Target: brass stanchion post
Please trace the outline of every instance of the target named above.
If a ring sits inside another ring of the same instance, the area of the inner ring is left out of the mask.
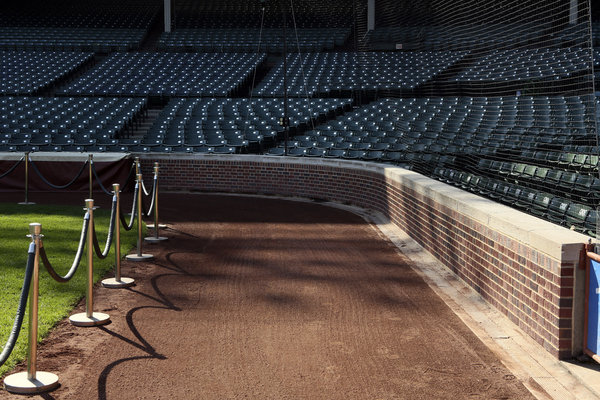
[[[39,371],[37,371],[37,361],[36,357],[37,351],[38,321],[39,270],[39,252],[42,235],[41,232],[41,224],[33,223],[29,225],[30,235],[32,241],[31,245],[35,247],[34,263],[29,292],[29,327],[27,371],[8,376],[4,381],[4,385],[7,391],[15,393],[26,394],[33,394],[47,391],[55,389],[59,385],[58,378],[55,374]]]
[[[155,243],[169,239],[166,237],[159,236],[159,228],[161,227],[158,222],[158,201],[159,183],[158,179],[159,167],[158,162],[155,162],[154,167],[154,189],[155,187],[154,194],[153,202],[154,206],[153,208],[154,220],[154,224],[151,226],[154,230],[154,236],[146,237],[145,240],[150,243]]]
[[[115,245],[115,277],[106,279],[102,281],[102,286],[109,288],[121,288],[130,286],[134,284],[134,279],[125,277],[121,277],[121,263],[120,240],[120,223],[119,219],[120,213],[120,184],[113,184],[113,192],[116,204],[115,207],[115,229],[114,233],[115,237],[114,241]]]
[[[25,193],[25,198],[24,202],[20,202],[17,204],[24,205],[31,205],[35,204],[34,202],[30,202],[28,197],[29,187],[29,173],[30,153],[25,151],[25,189],[24,187]]]
[[[89,188],[89,197],[87,198],[92,199],[93,197],[93,154],[88,154],[88,158]]]
[[[110,321],[109,315],[103,313],[93,312],[93,258],[94,250],[93,246],[94,234],[94,220],[93,216],[94,204],[94,199],[86,199],[86,209],[89,216],[87,232],[87,254],[88,258],[87,275],[86,306],[86,312],[75,314],[69,317],[71,323],[76,326],[94,326],[106,324]]]
[[[150,260],[154,258],[154,256],[150,254],[142,254],[142,245],[143,241],[142,237],[143,223],[142,216],[143,212],[142,207],[142,198],[143,194],[142,183],[142,174],[137,174],[136,184],[137,196],[137,212],[138,231],[137,250],[137,254],[130,254],[126,256],[126,259],[130,261],[143,261]]]

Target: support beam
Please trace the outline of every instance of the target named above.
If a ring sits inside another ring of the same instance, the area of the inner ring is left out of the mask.
[[[375,0],[368,0],[368,8],[367,27],[367,31],[373,31],[375,28]]]
[[[171,0],[164,0],[164,32],[171,32]]]
[[[569,19],[569,23],[572,24],[577,24],[578,20],[578,0],[570,0]]]

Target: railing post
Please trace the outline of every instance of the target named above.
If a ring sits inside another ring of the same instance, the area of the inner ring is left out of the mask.
[[[102,285],[107,288],[121,288],[130,286],[134,284],[134,279],[125,277],[121,277],[121,263],[120,240],[120,222],[119,218],[120,214],[120,184],[113,184],[113,192],[116,204],[115,207],[115,224],[114,228],[115,242],[115,277],[106,279],[102,281]]]
[[[158,202],[159,182],[158,178],[159,174],[159,166],[158,162],[154,162],[154,195],[153,203],[154,205],[153,209],[154,219],[154,224],[148,227],[152,227],[154,230],[154,236],[146,237],[145,240],[150,243],[155,243],[169,239],[166,237],[159,236],[159,228],[160,228],[158,216]]]
[[[137,250],[137,254],[130,254],[126,256],[127,260],[136,262],[150,260],[154,258],[154,256],[150,254],[142,254],[142,245],[143,241],[142,237],[143,223],[142,216],[143,212],[142,207],[142,198],[143,194],[142,181],[142,175],[138,173],[136,179],[137,201],[137,209],[136,213],[137,215],[138,229]]]
[[[59,385],[58,378],[55,374],[39,371],[37,371],[37,360],[38,314],[39,282],[39,250],[41,246],[41,224],[37,223],[30,223],[29,228],[32,244],[35,248],[34,264],[29,293],[29,303],[28,350],[27,371],[8,376],[4,381],[5,388],[10,392],[25,394],[33,394],[47,391],[55,389]]]
[[[25,198],[24,202],[20,202],[17,204],[24,205],[31,205],[35,204],[34,202],[30,202],[28,197],[29,187],[29,172],[30,154],[29,152],[25,152],[25,157],[24,155],[25,161]]]
[[[87,231],[87,254],[88,258],[87,275],[86,306],[86,312],[72,315],[69,319],[72,324],[76,326],[95,326],[105,324],[111,320],[108,314],[93,312],[93,261],[94,249],[93,245],[94,235],[94,218],[93,220],[94,203],[94,199],[86,199],[86,206],[83,210],[87,210],[89,217]]]
[[[88,161],[89,181],[89,197],[87,198],[92,199],[93,197],[93,154],[89,153],[91,154],[88,154]]]

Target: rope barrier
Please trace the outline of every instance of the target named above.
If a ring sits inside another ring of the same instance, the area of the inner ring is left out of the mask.
[[[88,232],[90,216],[88,211],[85,215],[79,243],[76,255],[72,265],[68,273],[64,276],[60,276],[55,270],[52,266],[48,259],[44,248],[42,243],[40,243],[40,257],[43,264],[46,269],[50,275],[54,280],[58,282],[63,283],[70,281],[77,270],[82,258],[84,252],[85,240]]]
[[[3,172],[0,176],[0,180],[1,179],[11,174],[20,164],[20,163],[24,161],[24,157],[23,157],[19,160],[11,167],[4,173]]]
[[[107,187],[105,187],[100,179],[95,167],[95,165],[93,161],[91,161],[91,169],[95,178],[101,189],[104,193],[110,196],[113,194],[105,188]]]
[[[152,259],[154,256],[150,254],[142,254],[142,244],[143,240],[142,235],[143,226],[142,215],[143,209],[142,202],[143,197],[142,192],[142,174],[137,174],[137,183],[136,187],[138,192],[137,201],[137,206],[138,210],[137,215],[138,229],[137,254],[130,254],[126,256],[126,259],[133,261],[140,261]]]
[[[94,199],[86,199],[86,205],[87,215],[89,215],[89,228],[87,231],[87,277],[86,300],[86,311],[83,313],[74,314],[69,317],[71,324],[78,326],[95,326],[104,324],[109,322],[110,318],[107,314],[95,312],[93,310],[93,279],[94,229],[94,218],[93,214],[94,206]]]
[[[57,189],[65,189],[74,184],[79,178],[82,174],[85,168],[89,161],[85,161],[81,168],[75,177],[68,183],[64,185],[55,185],[48,181],[46,178],[37,167],[33,161],[33,160],[29,159],[29,161],[31,165],[37,174],[42,180],[45,183],[52,188]]]
[[[131,183],[135,182],[135,178],[134,180],[135,174],[135,166],[132,162],[132,164],[130,168],[129,174],[126,179],[124,184],[121,186],[121,190],[125,190]]]
[[[159,163],[155,161],[154,166],[154,183],[152,203],[152,208],[154,215],[154,223],[153,227],[154,231],[154,236],[145,238],[146,242],[155,243],[169,239],[166,237],[161,237],[159,234],[159,228],[160,228],[158,215],[159,211],[158,206],[158,196],[159,188],[158,190]]]
[[[28,299],[31,280],[33,274],[35,254],[35,243],[31,242],[29,246],[27,263],[24,281],[21,293],[14,324],[6,344],[3,349],[2,353],[0,353],[0,366],[4,365],[14,348],[20,333],[26,309]]]
[[[101,250],[99,244],[95,228],[95,224],[92,225],[93,233],[93,243],[95,252],[99,259],[104,259],[107,257],[110,250],[111,244],[112,246],[114,228],[116,217],[116,207],[117,201],[116,196],[113,196],[113,201],[112,203],[108,234],[104,250]]]
[[[141,185],[142,189],[145,196],[149,196],[149,194],[146,188],[145,187],[144,183],[142,180]]]
[[[155,210],[155,204],[157,185],[157,177],[158,176],[154,175],[153,182],[153,186],[151,196],[151,203],[150,203],[148,212],[146,214],[147,218],[151,216]]]
[[[102,280],[102,286],[109,288],[121,288],[130,286],[134,284],[134,279],[121,276],[121,272],[120,233],[120,225],[117,223],[116,229],[114,229],[115,241],[115,277]],[[114,222],[116,222],[116,215],[120,215],[120,184],[113,184],[113,191],[114,195],[113,200],[115,209],[114,214]],[[112,228],[109,232],[113,232]]]
[[[151,216],[154,210],[154,204],[156,195],[157,181],[157,176],[155,175],[153,179],[153,184],[151,196],[151,202],[149,206],[150,207],[145,207],[145,203],[144,202],[145,198],[143,196],[142,199],[142,207],[143,215],[147,217]],[[150,196],[150,194],[145,194],[145,196]],[[143,182],[142,180],[142,188],[144,187]]]
[[[119,217],[121,224],[126,231],[130,231],[133,227],[137,210],[137,199],[139,190],[138,189],[138,184],[136,183],[134,191],[134,195],[131,213],[130,219],[129,223],[126,222],[125,217],[123,214],[119,213]]]

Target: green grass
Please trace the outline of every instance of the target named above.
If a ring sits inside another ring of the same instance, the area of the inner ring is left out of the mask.
[[[0,203],[0,352],[5,345],[13,325],[23,282],[30,240],[26,236],[29,232],[29,224],[36,222],[42,224],[43,243],[50,262],[60,275],[65,275],[71,267],[78,245],[85,212],[82,207],[37,205],[28,206]],[[49,332],[61,319],[65,318],[82,297],[85,296],[87,271],[87,253],[84,253],[79,268],[70,282],[60,284],[54,281],[40,263],[39,327],[38,334],[38,341],[45,337]],[[6,364],[0,367],[0,377],[26,357],[28,316],[26,312],[21,332],[16,346]],[[97,209],[94,213],[95,224],[100,246],[103,250],[106,241],[110,216],[110,209]],[[94,255],[94,280],[97,281],[114,267],[114,245],[106,259],[100,260]],[[121,254],[124,255],[136,245],[137,231],[135,228],[128,232],[121,228]]]

